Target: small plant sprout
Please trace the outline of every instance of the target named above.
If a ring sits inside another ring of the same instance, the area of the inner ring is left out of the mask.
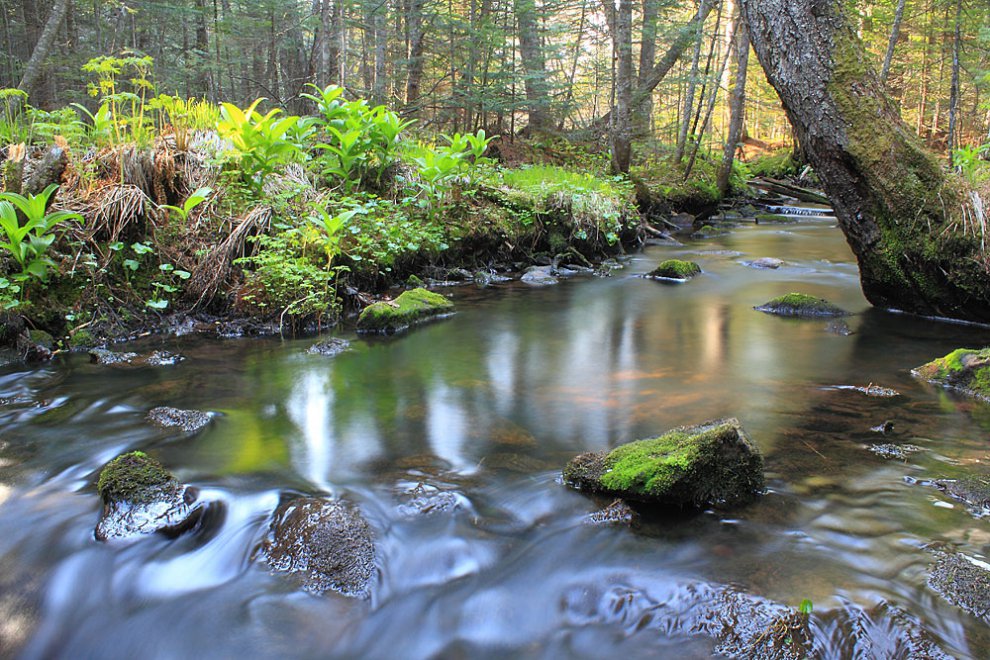
[[[810,616],[813,610],[813,604],[810,599],[804,598],[799,605],[798,610],[801,615],[805,617]]]
[[[193,192],[183,203],[181,207],[170,205],[161,205],[161,207],[178,216],[178,217],[183,224],[187,223],[189,216],[193,210],[207,200],[214,191],[208,187],[200,187]]]

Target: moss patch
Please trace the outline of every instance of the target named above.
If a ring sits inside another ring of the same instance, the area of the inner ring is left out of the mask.
[[[101,472],[98,481],[98,491],[104,502],[123,501],[134,503],[147,503],[163,497],[171,497],[178,493],[181,486],[175,478],[157,461],[140,451],[134,451],[119,456],[106,465]]]
[[[359,332],[391,334],[429,317],[453,311],[454,307],[453,303],[443,296],[421,288],[417,288],[403,293],[393,301],[388,302],[384,301],[375,303],[365,308],[358,319],[357,328]]]
[[[680,506],[737,505],[750,500],[764,488],[763,459],[734,418],[709,422],[697,426],[677,428],[658,437],[629,443],[606,453],[589,453],[580,455],[567,464],[563,472],[565,481],[582,489],[642,501]]]
[[[843,316],[849,313],[824,299],[809,295],[793,292],[772,299],[768,302],[754,308],[759,311],[782,316],[817,317],[818,316]]]
[[[709,225],[705,225],[690,235],[693,238],[700,239],[721,236],[729,233],[729,230],[722,227],[716,227]]]
[[[757,214],[755,217],[757,224],[787,224],[796,223],[797,221],[796,217],[779,214],[763,213],[765,214]]]
[[[648,274],[647,277],[672,279],[681,280],[688,280],[701,273],[702,271],[699,265],[693,262],[686,261],[675,259],[669,259],[660,263],[656,269]]]
[[[967,349],[963,348],[954,351],[943,357],[932,361],[913,370],[914,375],[927,381],[962,391],[966,394],[990,401],[990,348],[976,349]]]

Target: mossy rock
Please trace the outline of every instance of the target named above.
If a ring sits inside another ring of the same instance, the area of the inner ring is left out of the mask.
[[[985,401],[990,401],[990,347],[981,349],[958,349],[941,358],[935,360],[912,370],[912,374],[927,381],[957,390]]]
[[[790,293],[775,298],[762,305],[753,308],[759,311],[780,316],[815,317],[824,317],[845,316],[849,313],[824,299],[800,293]]]
[[[181,488],[180,484],[159,462],[139,450],[118,456],[106,465],[101,472],[98,481],[98,492],[105,503],[116,501],[124,501],[137,504],[150,502],[161,497],[171,497]]]
[[[392,334],[403,330],[414,324],[435,316],[452,312],[454,308],[453,303],[442,295],[428,291],[422,288],[418,288],[401,293],[394,301],[383,301],[374,303],[363,310],[357,322],[357,332],[375,334]]]
[[[566,483],[584,491],[654,504],[677,507],[734,506],[744,504],[755,498],[764,488],[763,458],[758,449],[749,439],[735,418],[705,422],[697,426],[676,428],[658,437],[625,444],[608,452],[591,452],[579,455],[570,461],[562,472]]]
[[[754,216],[757,224],[792,224],[797,222],[796,217],[779,214],[764,213],[762,214],[758,214]]]
[[[660,263],[657,268],[648,274],[647,277],[686,281],[691,279],[702,272],[701,268],[697,263],[675,259],[669,259]]]
[[[102,512],[94,533],[96,539],[100,541],[129,538],[159,532],[173,537],[195,527],[209,506],[197,502],[196,490],[182,485],[158,462],[139,450],[119,456],[106,465],[101,472],[97,487],[103,502]]]

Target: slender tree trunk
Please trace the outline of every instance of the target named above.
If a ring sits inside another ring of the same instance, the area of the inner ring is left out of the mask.
[[[745,22],[740,20],[735,34],[737,70],[735,82],[730,103],[730,122],[721,164],[717,177],[717,186],[721,196],[725,196],[729,189],[729,181],[735,154],[742,132],[745,116],[745,94],[748,62],[750,46],[748,32]]]
[[[700,30],[697,35],[694,48],[688,82],[683,105],[683,113],[680,118],[680,124],[676,144],[674,160],[679,163],[683,158],[688,131],[691,123],[691,117],[693,113],[696,90],[698,79],[704,32]]]
[[[379,0],[376,4],[372,19],[374,43],[374,80],[372,90],[372,100],[374,104],[385,104],[387,99],[387,81],[386,64],[387,42],[386,4],[384,0]]]
[[[643,87],[646,83],[655,63],[656,53],[657,28],[660,3],[656,0],[643,0],[642,7],[642,26],[637,87]],[[649,94],[641,103],[633,117],[633,129],[635,136],[647,136],[652,126],[653,110],[653,101],[652,94]]]
[[[953,149],[956,147],[960,89],[960,56],[961,34],[961,20],[962,4],[961,0],[956,0],[956,12],[955,16],[950,89],[949,120],[947,145],[948,157],[950,166],[954,165]]]
[[[49,16],[34,48],[31,57],[26,65],[21,79],[18,85],[18,89],[30,94],[42,76],[44,69],[44,64],[53,46],[61,25],[65,18],[69,5],[69,0],[56,0]]]
[[[406,19],[407,41],[408,45],[407,58],[406,102],[407,110],[410,114],[418,113],[417,105],[420,94],[420,87],[424,66],[423,56],[424,50],[424,34],[423,25],[425,0],[408,0]]]
[[[612,158],[611,166],[614,173],[625,173],[629,171],[631,156],[631,142],[632,134],[631,107],[633,80],[632,53],[632,0],[618,0],[616,23],[613,42],[613,47],[616,53],[615,99],[614,122],[611,144]]]
[[[694,135],[691,141],[691,150],[689,159],[685,168],[684,177],[685,181],[690,177],[704,136],[707,132],[713,114],[721,87],[721,81],[727,68],[731,52],[723,52],[720,56],[718,70],[711,81],[711,92],[708,98],[704,116],[700,126],[693,131]],[[727,33],[730,37],[729,41],[731,45],[731,35],[735,34],[740,19],[737,15],[736,20],[731,20],[727,27]]]
[[[668,49],[645,78],[645,82],[637,87],[633,92],[632,101],[632,112],[639,112],[641,103],[651,95],[653,91],[663,80],[679,59],[684,50],[693,43],[698,31],[702,29],[705,20],[711,12],[715,4],[715,0],[702,0],[697,12],[689,23],[682,29]],[[611,124],[611,112],[593,122],[592,130],[600,134]]]
[[[880,76],[882,82],[886,83],[888,78],[893,56],[896,43],[899,37],[900,28],[905,6],[905,0],[898,0],[893,24]]]
[[[526,97],[530,131],[542,131],[550,128],[549,113],[549,99],[547,73],[544,54],[539,32],[539,15],[535,0],[514,0],[514,8],[516,17],[520,56],[524,75],[524,86]]]
[[[776,89],[804,150],[833,203],[840,226],[858,260],[864,295],[875,305],[917,313],[981,321],[990,321],[990,276],[980,238],[964,229],[959,219],[964,200],[955,181],[950,181],[934,156],[926,151],[884,92],[883,84],[870,66],[842,0],[742,0],[752,44],[772,86]]]

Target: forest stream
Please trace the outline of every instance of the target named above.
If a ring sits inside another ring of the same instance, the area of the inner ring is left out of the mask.
[[[807,600],[814,605],[807,626],[819,657],[983,656],[990,644],[990,628],[939,596],[927,583],[937,549],[951,547],[975,557],[990,546],[989,524],[927,481],[990,472],[985,463],[990,407],[915,380],[909,370],[962,346],[984,347],[988,329],[871,309],[861,294],[856,263],[833,217],[807,216],[794,225],[745,225],[722,237],[645,248],[608,277],[580,275],[541,289],[519,283],[445,288],[458,313],[395,337],[366,339],[341,331],[352,347],[334,358],[306,353],[314,339],[149,338],[114,350],[168,350],[185,358],[174,365],[126,367],[91,364],[86,354],[66,354],[48,365],[0,367],[0,656],[32,658],[235,657],[582,657],[747,656],[774,621]],[[559,470],[573,456],[720,417],[737,417],[765,456],[768,490],[752,504],[732,511],[670,516],[644,510],[634,526],[589,524],[589,514],[609,504],[563,486]],[[377,569],[368,598],[307,594],[291,574],[273,572],[259,552],[279,500],[298,494],[333,495],[355,504],[373,529]],[[144,449],[217,506],[191,534],[101,543],[93,538],[102,503],[94,485],[102,465],[124,451]],[[842,320],[778,318],[752,308],[791,290],[821,296],[853,313]],[[148,409],[163,405],[212,411],[210,425],[195,435],[157,428],[144,419]],[[686,284],[671,284],[640,277],[671,256],[698,262],[704,273]],[[889,459],[870,450],[880,444],[912,445],[917,451]],[[898,391],[899,396],[875,397],[849,387],[873,384]],[[746,263],[764,256],[784,260],[778,269],[755,269]]]

